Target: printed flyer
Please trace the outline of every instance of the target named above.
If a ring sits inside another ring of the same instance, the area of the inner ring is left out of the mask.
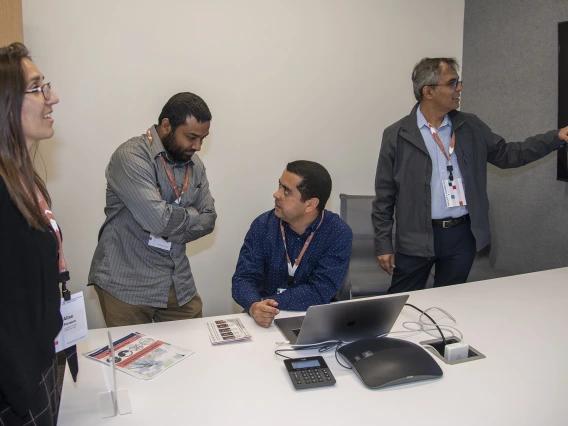
[[[150,380],[176,364],[192,355],[195,351],[175,346],[160,340],[140,333],[134,332],[114,342],[115,360],[116,369],[139,379],[146,380]],[[110,351],[108,345],[83,354],[85,357],[110,365]]]

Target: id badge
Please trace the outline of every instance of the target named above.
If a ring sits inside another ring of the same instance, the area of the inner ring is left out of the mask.
[[[458,178],[453,181],[447,180],[442,181],[446,203],[446,207],[456,207],[463,206],[467,205],[462,180],[461,178]]]
[[[71,295],[70,301],[61,300],[60,310],[63,321],[63,326],[55,340],[55,352],[59,352],[86,339],[88,335],[87,323],[83,291]]]
[[[148,244],[150,246],[169,251],[171,248],[171,242],[168,242],[161,238],[150,234],[150,236]]]
[[[294,277],[297,269],[298,265],[295,264],[293,265],[290,263],[287,264],[288,270],[288,275],[292,277]]]

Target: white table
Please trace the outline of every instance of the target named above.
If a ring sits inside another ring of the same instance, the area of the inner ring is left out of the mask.
[[[129,390],[133,414],[100,420],[97,409],[97,394],[109,389],[110,368],[80,356],[80,378],[76,385],[66,373],[63,390],[59,421],[60,425],[265,425],[422,425],[568,425],[568,344],[566,339],[568,322],[568,268],[554,270],[410,293],[409,302],[423,309],[434,306],[444,308],[456,317],[465,340],[488,358],[451,366],[438,361],[444,372],[443,378],[376,390],[367,389],[354,373],[338,365],[332,352],[323,355],[337,380],[335,387],[295,391],[281,357],[274,355],[275,342],[285,340],[275,325],[267,329],[259,328],[246,314],[111,329],[115,340],[132,331],[138,331],[197,352],[151,381],[138,380],[123,373],[117,373],[119,386]],[[252,341],[211,346],[205,326],[209,320],[239,316],[253,336]],[[88,340],[77,347],[80,353],[105,345],[107,341],[106,329],[90,330]],[[406,306],[392,330],[400,330],[402,322],[417,320],[418,312]],[[415,342],[431,339],[427,334],[408,338]],[[303,351],[290,356],[317,355],[317,351]]]

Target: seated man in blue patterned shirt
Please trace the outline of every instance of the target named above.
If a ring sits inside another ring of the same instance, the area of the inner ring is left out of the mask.
[[[280,310],[307,310],[308,306],[329,303],[338,292],[348,269],[352,242],[352,230],[337,214],[323,209],[331,193],[332,182],[330,175],[324,167],[317,163],[309,161],[295,161],[288,164],[279,181],[278,190],[274,193],[275,203],[274,209],[264,213],[254,220],[245,238],[232,281],[232,293],[234,300],[244,308],[260,326],[268,327]]]

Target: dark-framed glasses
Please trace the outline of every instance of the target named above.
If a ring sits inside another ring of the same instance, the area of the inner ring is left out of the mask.
[[[463,84],[463,80],[453,79],[449,81],[449,82],[441,84],[437,84],[427,85],[430,86],[434,87],[437,86],[448,86],[455,90],[458,86]]]
[[[40,87],[38,87],[24,91],[24,93],[30,93],[41,92],[46,100],[50,100],[51,92],[51,86],[49,81],[48,83],[46,83]]]

